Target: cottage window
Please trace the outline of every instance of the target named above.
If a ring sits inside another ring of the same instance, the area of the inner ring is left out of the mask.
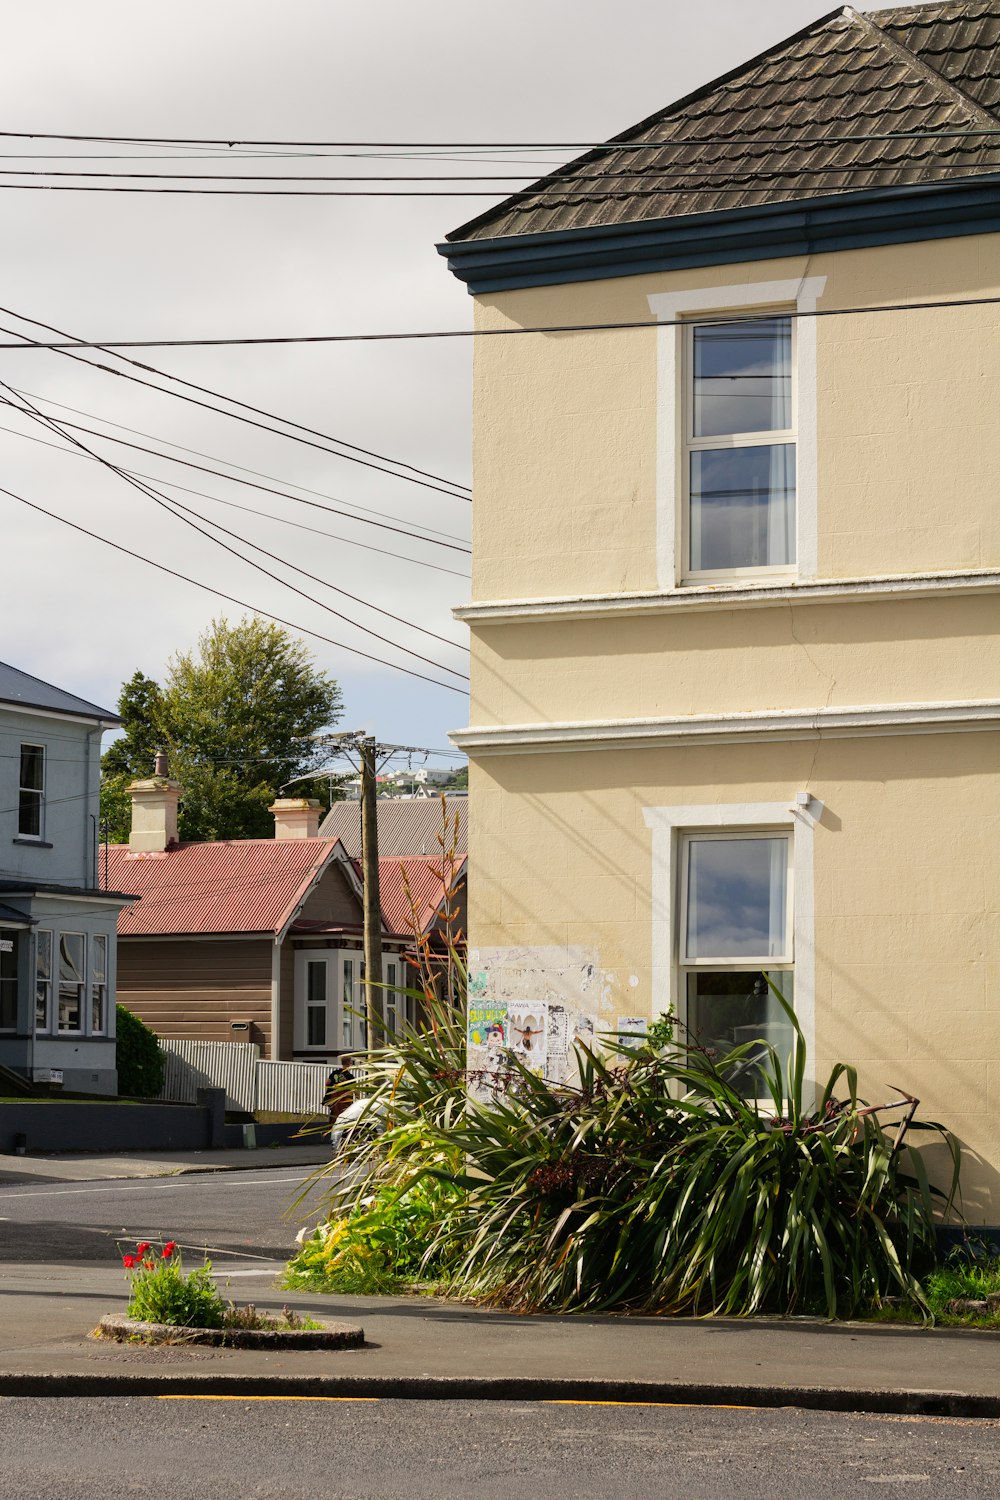
[[[325,1047],[327,1043],[327,963],[325,959],[306,961],[306,1046],[311,1047]]]
[[[59,940],[58,1026],[59,1032],[80,1032],[83,1028],[86,1000],[86,938],[84,934],[62,933]]]
[[[792,1044],[792,1028],[764,978],[765,971],[789,1003],[793,994],[792,838],[789,832],[736,832],[684,834],[680,843],[680,883],[679,958],[686,1024],[692,1041],[720,1053],[757,1040],[773,1043],[784,1060]],[[754,1093],[752,1058],[740,1069],[747,1092]]]
[[[17,961],[18,937],[12,929],[0,930],[0,1030],[15,1030],[17,1021],[18,959]]]
[[[51,1011],[52,987],[52,931],[41,930],[37,933],[36,946],[36,1031],[43,1033],[49,1032],[52,1026]]]
[[[341,1004],[342,1043],[345,1051],[364,1049],[367,1045],[367,1023],[362,1008],[363,998],[359,993],[360,988],[359,959],[346,956],[343,960]]]
[[[44,794],[44,766],[45,754],[44,747],[39,745],[21,744],[20,752],[18,837],[41,840]]]
[[[384,993],[384,1017],[386,1036],[387,1040],[398,1035],[400,1030],[399,1002],[401,998],[397,989],[397,977],[398,967],[396,963],[392,962],[386,964],[386,987]]]
[[[107,937],[102,934],[95,934],[91,941],[91,1034],[101,1035],[105,1032],[107,1025]]]
[[[767,569],[771,574],[792,572],[796,562],[796,444],[794,370],[795,326],[790,316],[775,315],[744,322],[693,323],[686,331],[686,420],[684,535],[684,578],[696,582],[706,577],[756,575]]]

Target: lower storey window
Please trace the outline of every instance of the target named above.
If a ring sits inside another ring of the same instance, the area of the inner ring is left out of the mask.
[[[0,1030],[15,1030],[17,1019],[17,955],[18,939],[11,930],[0,931]]]
[[[790,1005],[793,1001],[792,835],[787,831],[689,833],[681,841],[679,962],[687,1028],[692,1042],[720,1055],[747,1043],[771,1043],[784,1061],[792,1045],[792,1026],[766,981],[765,973]],[[737,1067],[739,1088],[750,1096],[758,1091],[758,1072],[753,1051]]]
[[[61,933],[59,943],[58,1026],[60,1032],[82,1032],[86,993],[86,938],[84,934]]]

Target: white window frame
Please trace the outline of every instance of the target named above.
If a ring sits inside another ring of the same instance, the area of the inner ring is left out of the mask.
[[[657,334],[656,558],[658,587],[667,592],[697,583],[720,582],[775,584],[776,576],[797,583],[817,578],[816,357],[816,320],[812,315],[827,283],[824,276],[656,293],[646,299],[656,320],[664,325]],[[793,378],[796,443],[796,564],[794,569],[755,568],[734,573],[708,572],[692,575],[686,569],[688,469],[686,374],[685,340],[690,337],[689,325],[705,317],[717,318],[754,312],[779,314],[791,310],[806,316],[793,319]]]
[[[86,1035],[88,1018],[90,961],[90,933],[61,928],[54,936],[53,973],[53,1034],[63,1037]],[[63,940],[68,938],[80,938],[83,944],[82,979],[77,983],[79,1020],[80,1024],[74,1028],[69,1027],[63,1028],[60,1023],[61,961],[61,948]]]
[[[766,564],[726,569],[694,569],[690,566],[691,548],[691,458],[694,453],[749,447],[792,446],[796,451],[795,537],[797,545],[798,529],[797,467],[798,463],[798,390],[797,367],[798,323],[793,317],[790,324],[791,425],[787,428],[699,437],[695,435],[694,362],[694,340],[696,329],[706,326],[706,320],[693,317],[686,326],[677,330],[683,341],[683,396],[681,404],[683,423],[683,441],[680,447],[679,575],[681,583],[690,586],[730,581],[751,582],[757,580],[772,583],[795,580],[797,561],[779,565]],[[778,319],[795,309],[788,305],[761,310]],[[718,326],[720,319],[707,320],[707,326]]]
[[[748,970],[790,969],[794,967],[794,840],[790,829],[779,827],[768,828],[734,828],[719,830],[686,829],[679,832],[677,843],[677,870],[675,882],[678,893],[677,933],[678,937],[678,965],[681,971],[702,970],[725,972]],[[694,958],[686,953],[690,863],[688,855],[691,844],[715,841],[747,841],[756,839],[782,839],[786,844],[785,917],[784,926],[786,945],[785,953],[777,955]]]
[[[18,811],[18,824],[17,841],[42,843],[45,837],[46,786],[47,774],[47,750],[44,744],[26,741],[19,743],[18,788],[19,792]],[[21,762],[26,750],[39,752],[41,759],[41,785],[38,789],[22,786]],[[26,793],[38,798],[38,833],[27,833],[21,830],[21,797]]]
[[[816,798],[801,806],[792,792],[787,802],[695,804],[644,807],[642,816],[652,835],[652,1014],[671,1008],[682,1023],[686,1022],[686,973],[689,967],[727,969],[753,967],[753,961],[742,957],[730,965],[713,960],[709,965],[681,965],[682,946],[676,935],[681,911],[679,894],[680,850],[685,835],[719,831],[724,834],[791,832],[788,889],[794,925],[790,932],[794,962],[782,964],[771,957],[760,964],[760,969],[794,969],[794,1010],[805,1039],[808,1068],[815,1067],[815,933],[814,846],[815,828],[824,808]]]
[[[109,1024],[109,966],[110,942],[107,934],[96,932],[90,935],[89,947],[89,972],[88,1007],[86,1022],[88,1034],[97,1037],[107,1036]],[[96,961],[98,952],[103,949],[103,977],[98,979],[96,971],[97,967]],[[94,1026],[94,1002],[99,997],[101,1024]]]
[[[362,954],[360,950],[333,948],[306,948],[295,950],[293,989],[293,1045],[296,1053],[312,1053],[318,1057],[364,1050],[364,1020],[348,1012],[363,1010],[363,989],[361,981]],[[310,1043],[308,1039],[308,963],[323,963],[326,968],[326,1019],[325,1040],[322,1044]],[[353,995],[345,994],[345,966],[349,962],[353,967]],[[350,1041],[346,1034],[348,1021],[350,1026]]]
[[[34,959],[35,1035],[51,1035],[53,1031],[54,1019],[53,1001],[54,969],[57,949],[55,932],[50,929],[39,929],[36,934]],[[48,941],[49,972],[47,980],[39,978],[39,957],[43,939]],[[47,985],[44,1023],[39,1027],[37,1017],[37,1008],[39,984]]]

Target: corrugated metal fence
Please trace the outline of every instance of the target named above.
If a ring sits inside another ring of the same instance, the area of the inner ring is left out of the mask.
[[[260,1111],[312,1114],[322,1111],[325,1082],[329,1069],[326,1064],[266,1061],[261,1059],[259,1045],[251,1043],[161,1039],[159,1044],[165,1060],[165,1077],[160,1099],[189,1103],[195,1102],[197,1090],[203,1087],[225,1088],[227,1109],[254,1113]]]
[[[307,1114],[322,1111],[329,1065],[301,1062],[259,1060],[256,1065],[256,1110],[261,1111],[277,1111]]]

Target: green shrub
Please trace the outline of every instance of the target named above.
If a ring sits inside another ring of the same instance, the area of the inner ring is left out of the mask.
[[[123,1263],[131,1281],[131,1291],[126,1316],[145,1322],[195,1328],[221,1328],[224,1324],[227,1307],[212,1278],[210,1263],[185,1275],[180,1253],[174,1242],[168,1241],[164,1246],[154,1246],[147,1242],[139,1242],[135,1252],[123,1255]]]
[[[120,1095],[145,1098],[158,1096],[163,1086],[164,1062],[155,1033],[120,1003],[116,1005],[118,1091]]]
[[[355,1201],[348,1211],[331,1222],[318,1226],[289,1264],[282,1284],[288,1288],[370,1295],[395,1293],[418,1279],[439,1279],[446,1274],[447,1253],[439,1231],[449,1212],[462,1197],[459,1190],[440,1178],[427,1175],[408,1186],[404,1183],[386,1184],[372,1200]],[[454,1173],[461,1166],[455,1152],[441,1153],[436,1162],[424,1153],[426,1163]],[[431,1238],[442,1242],[432,1264],[424,1263]]]
[[[613,1057],[584,1052],[579,1088],[551,1085],[508,1058],[502,1093],[486,1104],[469,1096],[463,1017],[427,996],[430,1028],[369,1059],[366,1089],[387,1123],[378,1148],[349,1142],[332,1170],[343,1174],[331,1199],[332,1235],[303,1250],[303,1269],[341,1254],[355,1270],[366,1261],[400,1277],[435,1275],[457,1294],[521,1311],[626,1310],[668,1314],[859,1313],[889,1295],[902,1295],[932,1316],[920,1279],[935,1263],[935,1214],[950,1208],[958,1181],[958,1147],[940,1126],[905,1117],[902,1131],[858,1097],[855,1069],[838,1063],[817,1098],[805,1081],[806,1045],[792,1011],[775,991],[795,1035],[789,1059],[761,1040],[717,1056],[671,1037],[665,1025],[652,1045]],[[422,1182],[445,1185],[448,1198],[408,1225],[404,1251],[380,1227]],[[954,1165],[950,1191],[932,1188],[915,1141],[916,1132],[945,1143]],[[734,1080],[752,1068],[767,1104],[744,1098]]]

